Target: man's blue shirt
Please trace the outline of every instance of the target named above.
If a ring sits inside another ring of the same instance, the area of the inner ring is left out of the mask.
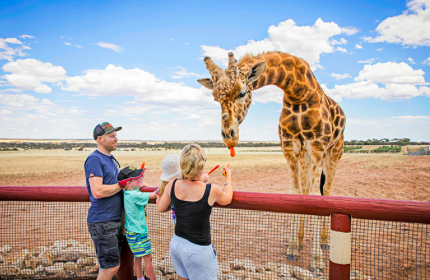
[[[118,178],[119,169],[113,155],[108,156],[103,154],[97,150],[96,150],[87,157],[84,167],[85,169],[86,185],[91,201],[91,205],[88,212],[87,221],[91,223],[111,221],[123,219],[122,218],[124,206],[123,201],[123,191],[120,191],[112,196],[103,198],[95,199],[91,191],[88,178],[93,177],[102,177],[102,184],[109,185],[118,183],[117,177]]]

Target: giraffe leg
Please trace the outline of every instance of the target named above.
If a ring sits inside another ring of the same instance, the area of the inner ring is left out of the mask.
[[[323,161],[325,154],[323,151],[314,150],[311,155],[312,163],[311,172],[311,176],[310,195],[320,195],[320,185],[321,175],[323,168],[324,161]],[[313,216],[313,232],[312,255],[312,262],[310,266],[311,271],[316,269],[323,270],[325,266],[323,260],[323,254],[320,245],[320,239],[319,216]]]
[[[284,155],[286,159],[289,166],[290,179],[290,183],[289,194],[300,194],[299,171],[299,165],[298,154],[294,155],[293,151],[284,151]],[[299,229],[298,220],[298,214],[292,214],[292,217],[290,225],[290,230],[289,243],[286,254],[288,260],[293,261],[298,261],[299,255],[299,246],[300,246],[298,238],[298,227]]]
[[[301,150],[299,159],[300,167],[300,178],[301,190],[301,194],[306,195],[310,194],[309,193],[309,168],[311,164],[311,159],[308,153],[307,153]],[[304,215],[301,215],[300,220],[300,224],[298,232],[299,245],[299,249],[303,248],[304,230],[304,222],[305,218]]]
[[[320,247],[319,234],[319,217],[317,216],[313,216],[312,221],[313,219],[313,235],[312,256],[312,262],[310,266],[310,271],[314,271],[318,269],[320,270],[324,270],[325,266],[324,262],[323,261],[323,255],[322,251]]]
[[[326,181],[324,187],[324,196],[330,196],[333,188],[333,184],[334,178],[336,171],[337,165],[343,153],[344,145],[344,136],[342,135],[338,142],[328,150],[325,160],[324,171],[326,175]],[[321,234],[321,248],[328,251],[330,247],[329,243],[328,224],[328,217],[324,217],[323,227]]]

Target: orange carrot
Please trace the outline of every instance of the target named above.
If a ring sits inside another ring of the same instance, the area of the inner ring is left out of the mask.
[[[145,166],[145,162],[143,161],[141,166],[140,169],[143,169]]]
[[[226,171],[224,169],[223,174],[225,177],[226,175]],[[230,162],[227,166],[228,169],[230,166]]]
[[[220,166],[218,165],[215,166],[215,167],[210,170],[207,174],[210,174],[214,171]]]
[[[230,153],[231,157],[234,157],[235,155],[235,151],[234,147],[231,147],[230,149]]]

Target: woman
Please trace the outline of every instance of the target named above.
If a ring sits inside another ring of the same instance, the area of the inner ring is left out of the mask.
[[[189,144],[183,150],[181,154],[180,161],[181,170],[183,179],[176,179],[172,180],[168,183],[162,196],[158,204],[158,212],[164,212],[168,211],[170,203],[173,203],[175,209],[176,217],[175,233],[170,243],[170,252],[173,266],[180,280],[184,280],[188,279],[195,280],[206,280],[217,279],[218,264],[215,249],[211,243],[210,222],[209,222],[212,206],[215,202],[221,205],[227,205],[232,201],[233,189],[231,182],[231,169],[225,167],[226,177],[225,190],[223,191],[217,184],[204,184],[201,180],[203,175],[206,158],[204,150],[198,144]]]

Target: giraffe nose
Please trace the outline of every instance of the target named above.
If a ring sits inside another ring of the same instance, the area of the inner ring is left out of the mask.
[[[227,113],[223,113],[225,114],[222,114],[222,119],[223,121],[227,121],[229,118],[228,114]]]
[[[226,134],[223,130],[222,133],[222,137],[224,140],[235,139],[236,133],[234,128],[230,128],[230,130],[229,128]]]

